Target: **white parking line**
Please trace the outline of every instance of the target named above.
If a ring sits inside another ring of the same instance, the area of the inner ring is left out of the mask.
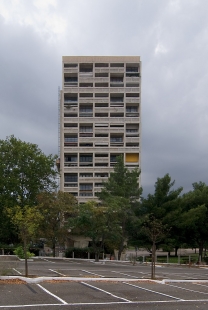
[[[86,270],[80,270],[86,273],[91,274],[104,278],[105,276],[100,275],[96,273],[90,272]]]
[[[195,290],[189,289],[174,285],[168,284],[166,282],[166,285],[173,287],[178,288],[182,290],[184,290],[197,293],[204,294],[208,295],[208,293],[204,292],[197,291]]]
[[[43,260],[51,263],[55,263],[55,262],[45,259],[41,259]]]
[[[52,269],[48,269],[51,271],[62,276],[67,276],[59,272]]]
[[[127,302],[131,303],[131,301],[121,297],[115,295],[109,292],[104,290],[92,285],[85,282],[81,282],[82,284],[89,287],[105,293],[111,296],[122,300]]]
[[[165,296],[171,298],[182,301],[184,301],[183,299],[179,298],[169,295],[155,291],[148,289],[135,285],[125,282],[123,282],[124,284],[138,288],[149,292],[154,293]]]
[[[0,308],[4,308],[2,309],[9,308],[18,308],[37,307],[43,307],[52,306],[50,307],[57,306],[75,306],[94,305],[114,305],[127,304],[127,303],[127,302],[122,301],[124,302],[106,302],[88,303],[67,303],[63,305],[64,304],[36,304],[18,305],[8,305],[0,306]],[[176,300],[163,301],[159,300],[157,301],[135,301],[129,302],[128,304],[140,305],[143,304],[162,304],[168,303],[166,304],[172,303],[176,303],[179,305],[180,305],[180,301]],[[185,300],[185,302],[208,302],[208,299],[201,299],[199,300]]]
[[[112,273],[116,273],[127,276],[131,278],[137,278],[138,280],[138,277],[129,275],[129,274],[124,273],[115,271],[111,271]]]
[[[52,296],[58,300],[62,303],[66,305],[67,303],[68,305],[68,303],[59,297],[49,291],[39,284],[36,285],[38,286],[47,293]]]
[[[16,269],[14,267],[13,270],[19,274],[21,274],[21,275],[23,274]]]

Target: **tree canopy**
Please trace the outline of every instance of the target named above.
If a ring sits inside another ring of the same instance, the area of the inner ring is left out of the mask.
[[[35,206],[37,203],[37,194],[43,191],[53,191],[56,187],[56,181],[57,173],[55,167],[55,160],[56,156],[50,155],[46,156],[38,147],[36,144],[28,143],[20,140],[11,135],[4,140],[0,140],[0,211],[1,215],[0,222],[0,237],[2,241],[12,242],[13,238],[11,232],[12,227],[7,215],[4,211],[6,207],[13,207],[17,205],[21,207],[26,206]]]
[[[118,258],[120,259],[121,254],[124,249],[127,240],[129,235],[129,231],[131,219],[135,214],[134,212],[139,205],[139,201],[142,190],[139,186],[139,178],[140,172],[137,168],[130,170],[124,165],[124,161],[123,156],[118,156],[116,165],[115,165],[114,170],[110,175],[109,179],[103,183],[103,187],[100,193],[97,193],[98,198],[99,198],[103,205],[114,207],[117,217],[117,221],[119,224],[120,229],[117,232],[117,240]]]

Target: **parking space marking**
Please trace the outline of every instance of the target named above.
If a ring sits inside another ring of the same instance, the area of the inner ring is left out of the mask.
[[[68,303],[56,295],[52,293],[45,288],[39,284],[36,285],[38,286],[47,293],[52,296],[58,300],[63,304],[67,305]]]
[[[55,262],[48,260],[44,258],[45,259],[41,259],[43,260],[51,263],[55,263]]]
[[[85,282],[81,282],[82,284],[87,286],[91,288],[105,293],[111,296],[124,301],[127,302],[131,303],[131,301],[126,299],[113,294],[109,292],[104,290],[92,285]]]
[[[208,293],[198,291],[190,289],[185,288],[178,286],[170,284],[165,283],[167,284],[166,285],[173,287],[178,288],[182,290],[184,290],[196,293],[205,294],[207,295]]]
[[[165,296],[171,298],[182,301],[184,301],[183,299],[179,298],[169,295],[155,291],[148,289],[132,284],[125,282],[123,282],[124,284],[134,287],[144,290],[149,292],[154,293]]]
[[[198,283],[193,283],[200,286],[208,287],[207,285],[200,284]]]
[[[67,276],[59,272],[52,269],[48,269],[51,271],[62,276]]]
[[[114,271],[112,271],[112,273],[116,273],[127,276],[133,278],[137,278],[138,280],[138,277],[129,275],[125,273]]]
[[[86,273],[91,274],[104,278],[105,276],[100,275],[96,273],[90,272],[86,270],[80,270]]]
[[[18,269],[13,268],[14,271],[21,275],[23,274],[17,270]]]

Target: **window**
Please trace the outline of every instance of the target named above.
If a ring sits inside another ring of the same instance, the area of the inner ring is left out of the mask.
[[[77,124],[76,123],[72,124],[74,123],[64,123],[64,127],[75,128],[77,127]],[[65,115],[64,116],[65,118]]]
[[[77,182],[78,179],[77,174],[71,174],[73,173],[69,174],[64,174],[64,181],[67,182]]]
[[[137,107],[132,107],[134,106],[130,107],[126,107],[126,112],[131,112],[129,113],[136,112],[137,112]]]
[[[77,136],[65,136],[64,138],[64,142],[77,142],[78,140]]]
[[[95,183],[95,187],[103,187],[103,183]]]
[[[65,63],[64,66],[64,68],[77,68],[78,66],[78,64],[74,63]]]
[[[95,117],[108,117],[108,113],[95,113]]]
[[[80,65],[80,70],[79,71],[83,73],[88,73],[93,71],[93,64],[85,63],[81,64]]]
[[[95,77],[108,77],[108,73],[95,73]]]
[[[81,98],[92,98],[93,96],[93,94],[91,93],[80,93],[79,96]]]
[[[93,157],[91,156],[93,155],[80,155],[80,162],[92,162]]]
[[[79,87],[93,87],[93,83],[81,83],[80,82]]]
[[[102,133],[95,134],[95,137],[108,137],[108,134],[106,133],[107,134],[103,133]]]
[[[124,67],[124,64],[122,63],[112,63],[111,62],[110,67],[116,67],[114,68],[120,67]]]
[[[80,173],[80,177],[93,177],[93,173]]]
[[[91,126],[82,126],[81,124],[80,128],[80,132],[92,132],[93,131],[93,127]]]
[[[80,106],[80,112],[85,112],[89,113],[93,111],[92,106]]]
[[[95,67],[102,67],[100,68],[104,67],[108,67],[109,66],[108,63],[95,63]]]
[[[117,95],[111,95],[110,100],[112,102],[123,102],[124,95],[123,94],[119,96]]]
[[[88,191],[89,189],[91,191],[93,187],[93,186],[90,182],[89,184],[85,183],[87,184],[80,184],[80,190]]]
[[[69,82],[77,82],[78,81],[77,76],[72,77],[68,77],[66,76],[65,75],[64,80],[66,83]]]
[[[98,106],[98,108],[101,107],[108,107],[108,103],[107,102],[103,103],[102,102],[100,103],[95,103],[95,105],[96,109]]]
[[[95,87],[108,87],[108,83],[95,83]]]
[[[98,97],[103,98],[107,97],[110,95],[107,93],[95,93],[95,97],[100,98]]]
[[[110,140],[110,142],[122,142],[123,140],[123,138],[121,137],[111,137]]]
[[[95,154],[95,157],[108,157],[108,154]]]
[[[66,103],[77,102],[77,94],[68,94],[64,96],[64,102]]]
[[[104,173],[98,172],[100,173],[95,173],[95,177],[99,177],[103,178],[104,177],[108,177],[108,173]]]
[[[111,154],[110,157],[110,162],[117,162],[117,157],[121,154],[117,154],[115,155]]]
[[[65,162],[77,162],[77,155],[65,155]]]
[[[80,143],[79,146],[82,147],[92,147],[93,145],[93,143]]]

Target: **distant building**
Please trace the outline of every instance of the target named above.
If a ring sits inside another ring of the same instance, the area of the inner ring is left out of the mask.
[[[102,182],[107,180],[114,167],[118,155],[123,154],[125,165],[130,169],[140,166],[140,155],[141,149],[140,145],[141,73],[141,66],[140,57],[136,56],[64,56],[62,62],[62,89],[60,99],[60,177],[60,190],[71,193],[78,199],[79,203],[83,203],[89,200],[97,199],[95,193],[101,190]]]

